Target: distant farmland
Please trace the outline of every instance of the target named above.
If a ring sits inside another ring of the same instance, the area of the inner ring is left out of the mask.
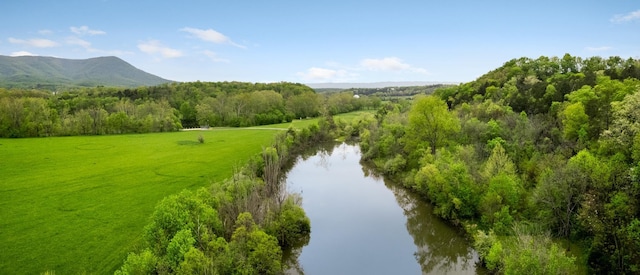
[[[184,189],[195,189],[232,176],[233,166],[241,166],[252,156],[260,152],[261,148],[270,144],[278,130],[270,129],[215,129],[208,131],[191,131],[152,134],[18,139],[0,139],[0,245],[0,274],[38,274],[48,270],[59,274],[100,273],[113,272],[141,240],[142,231],[157,202],[164,197]],[[199,134],[206,140],[202,145],[198,141]]]

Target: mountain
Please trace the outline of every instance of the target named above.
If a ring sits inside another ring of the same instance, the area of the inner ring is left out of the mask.
[[[66,87],[84,87],[107,86],[127,87],[150,86],[166,83],[171,81],[145,72],[117,57],[111,56],[77,60],[38,56],[23,56],[13,57],[0,55],[0,87],[11,88],[42,88],[54,90]]]

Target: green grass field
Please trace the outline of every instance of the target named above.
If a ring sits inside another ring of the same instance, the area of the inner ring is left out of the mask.
[[[126,255],[140,243],[143,229],[156,204],[164,197],[182,190],[203,187],[232,176],[234,166],[241,166],[253,155],[259,153],[262,147],[270,144],[278,130],[258,129],[215,129],[208,131],[193,131],[131,135],[67,137],[23,139],[0,139],[0,274],[38,274],[48,270],[59,274],[102,274],[111,273],[120,266]],[[201,133],[206,143],[200,144],[197,139]]]
[[[141,241],[142,232],[155,206],[162,198],[185,189],[195,189],[231,177],[234,167],[243,166],[250,157],[260,152],[262,147],[271,144],[276,133],[289,127],[301,128],[317,123],[318,119],[304,119],[287,123],[248,128],[217,128],[207,131],[191,131],[130,135],[64,137],[17,139],[0,139],[0,274],[37,274],[52,270],[56,274],[110,274],[121,265],[128,252],[133,251]],[[338,115],[336,118],[348,120],[368,111]],[[201,134],[206,142],[201,145],[197,139]]]

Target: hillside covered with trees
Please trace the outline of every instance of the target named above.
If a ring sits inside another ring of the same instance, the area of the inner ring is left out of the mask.
[[[260,125],[287,122],[297,119],[317,116],[324,112],[335,114],[342,113],[368,108],[377,108],[382,101],[375,96],[354,98],[352,93],[345,92],[322,95],[316,93],[310,88],[301,84],[285,83],[202,82],[171,83],[148,87],[129,88],[98,87],[69,89],[56,93],[46,90],[24,89],[0,89],[0,137],[28,137],[74,135],[93,135],[174,131],[184,128],[228,126],[235,127]]]
[[[471,237],[487,268],[497,273],[572,274],[585,272],[601,274],[626,274],[640,272],[640,111],[640,61],[631,59],[593,57],[584,59],[567,54],[562,57],[521,58],[512,60],[471,82],[437,90],[433,96],[418,97],[411,103],[386,104],[376,114],[377,122],[360,131],[363,158],[373,163],[387,175],[395,178],[434,204],[438,215],[464,228]]]
[[[107,86],[127,87],[150,86],[171,82],[171,81],[140,70],[120,58],[113,56],[100,57],[85,59],[68,59],[40,56],[0,56],[0,87],[7,88],[19,88],[61,90],[72,87],[84,87]]]

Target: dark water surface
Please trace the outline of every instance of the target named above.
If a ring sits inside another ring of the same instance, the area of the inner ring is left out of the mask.
[[[299,257],[299,267],[288,271],[293,274],[476,274],[477,253],[471,248],[460,232],[432,214],[432,205],[423,202],[414,194],[397,185],[370,174],[368,169],[360,164],[360,152],[358,146],[342,144],[305,159],[299,159],[287,176],[288,190],[302,194],[302,205],[311,221],[311,234],[309,244],[303,248]]]

